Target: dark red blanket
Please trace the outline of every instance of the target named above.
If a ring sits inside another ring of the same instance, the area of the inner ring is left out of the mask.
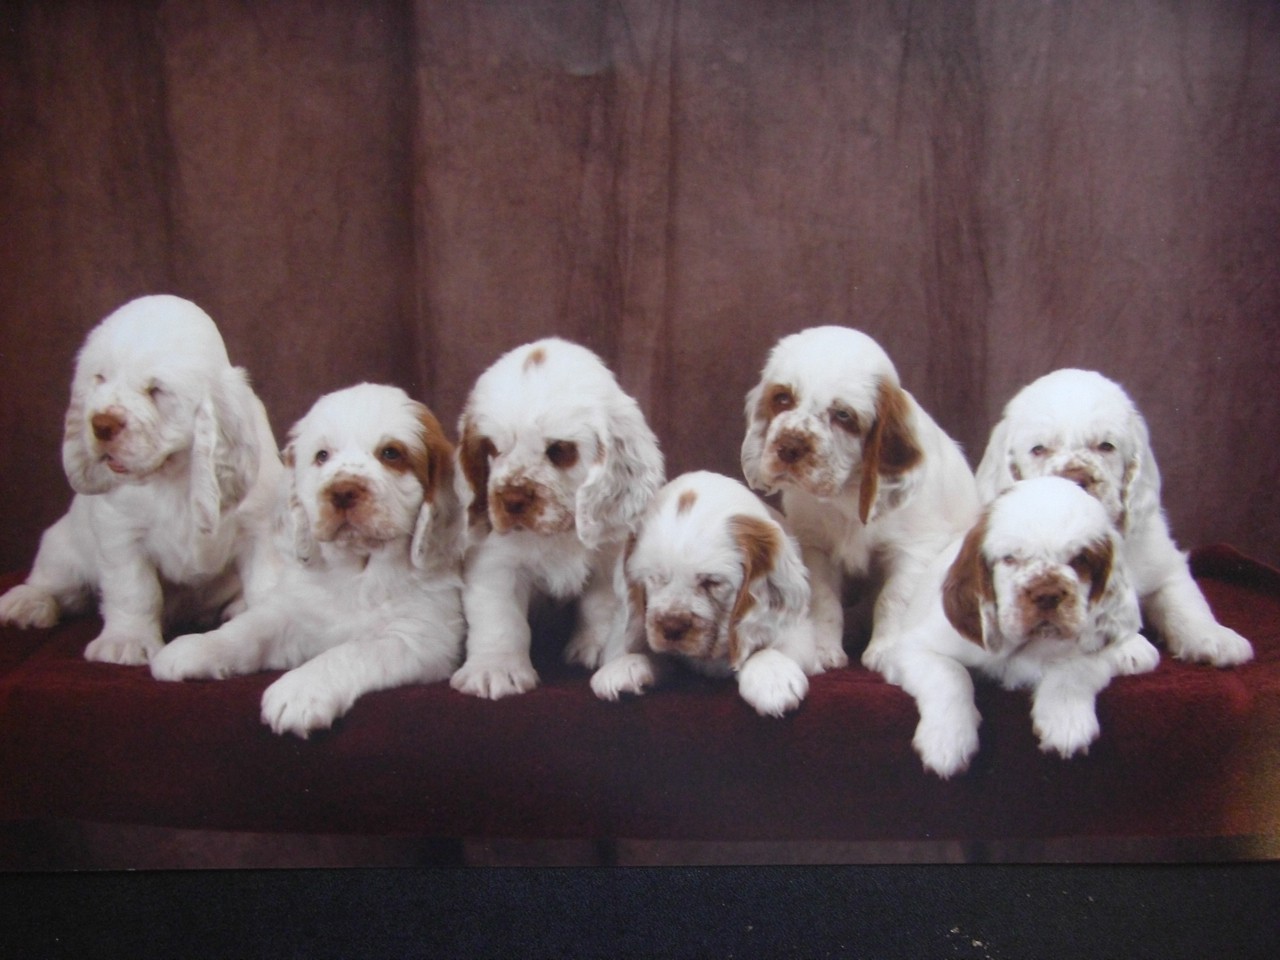
[[[1086,757],[1065,761],[1038,752],[1024,695],[979,686],[982,747],[971,771],[949,783],[925,774],[909,744],[917,717],[910,697],[859,667],[815,678],[803,708],[784,721],[758,718],[729,684],[688,677],[643,697],[611,705],[593,698],[584,672],[555,665],[554,649],[568,630],[565,615],[539,622],[537,653],[544,684],[533,693],[494,703],[461,696],[442,683],[368,695],[334,729],[307,742],[275,736],[258,721],[258,700],[274,673],[208,683],[169,684],[153,681],[145,669],[87,663],[80,653],[99,625],[87,618],[52,630],[0,633],[0,820],[64,819],[187,828],[316,833],[412,834],[425,837],[714,841],[1012,840],[1276,836],[1280,821],[1280,574],[1223,546],[1196,551],[1193,568],[1220,619],[1253,639],[1258,657],[1245,667],[1228,671],[1164,660],[1153,675],[1115,680],[1098,700],[1102,735]]]

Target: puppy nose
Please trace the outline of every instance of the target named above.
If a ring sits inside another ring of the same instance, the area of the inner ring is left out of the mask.
[[[802,435],[789,433],[781,436],[776,443],[777,457],[786,464],[793,464],[799,461],[812,452],[812,444],[809,438]]]
[[[1097,482],[1097,477],[1088,469],[1079,465],[1072,465],[1061,471],[1060,476],[1075,483],[1088,492]]]
[[[125,422],[119,415],[108,412],[94,414],[90,421],[91,428],[96,439],[102,442],[109,442],[125,428]]]
[[[692,621],[689,616],[682,614],[667,614],[658,618],[656,624],[666,641],[673,644],[678,643],[688,634],[692,627]]]
[[[1057,609],[1065,598],[1065,591],[1060,587],[1044,587],[1034,593],[1032,599],[1035,605],[1040,611],[1048,613]]]
[[[348,480],[335,482],[327,489],[327,495],[334,508],[341,511],[349,510],[361,500],[366,493],[365,486],[355,481]]]
[[[534,493],[530,488],[523,486],[505,487],[498,495],[504,510],[510,516],[518,516],[524,513],[532,504],[534,500]]]

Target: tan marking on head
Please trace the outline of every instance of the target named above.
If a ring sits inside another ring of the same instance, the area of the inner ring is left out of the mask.
[[[985,646],[985,641],[981,605],[984,601],[995,602],[994,584],[991,572],[982,554],[982,546],[988,529],[988,516],[985,512],[981,519],[968,533],[956,558],[949,569],[942,588],[943,610],[949,622],[965,638],[981,646]]]
[[[1089,584],[1088,600],[1091,606],[1101,599],[1106,589],[1111,573],[1114,560],[1114,549],[1112,540],[1108,537],[1104,537],[1086,546],[1069,563],[1082,581]]]
[[[451,487],[453,482],[454,447],[445,435],[443,429],[435,416],[424,404],[414,404],[419,427],[420,447],[409,446],[406,451],[408,464],[422,484],[425,502],[434,503],[437,492],[444,487]]]
[[[897,476],[915,467],[923,457],[923,452],[910,427],[910,405],[906,393],[899,387],[881,379],[877,389],[876,416],[864,443],[859,496],[859,518],[865,524],[875,500],[880,477]]]
[[[761,392],[755,415],[756,419],[763,421],[767,425],[777,415],[792,409],[796,406],[796,398],[795,391],[789,386],[777,383],[769,383]]]
[[[523,372],[528,372],[533,369],[546,363],[546,350],[542,347],[534,347],[526,356],[522,366]]]
[[[742,619],[755,605],[755,600],[750,591],[751,584],[759,578],[772,572],[782,547],[780,531],[774,524],[754,516],[740,514],[729,517],[728,526],[730,535],[737,544],[743,558],[743,580],[730,614],[729,649],[729,660],[731,665],[738,666],[742,651],[737,632],[737,628]]]
[[[677,499],[677,515],[682,515],[688,513],[696,502],[698,497],[696,489],[690,488],[683,491]]]
[[[474,524],[489,524],[488,503],[488,487],[491,459],[497,452],[491,439],[476,432],[468,417],[464,419],[459,451],[459,460],[463,474],[472,490],[472,501],[468,509],[469,523]]]

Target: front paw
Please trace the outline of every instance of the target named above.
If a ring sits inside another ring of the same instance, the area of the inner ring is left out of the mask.
[[[580,629],[573,634],[564,651],[564,661],[569,664],[581,666],[589,670],[595,670],[601,666],[604,652],[604,645],[592,630]]]
[[[1033,729],[1039,739],[1041,752],[1055,752],[1065,759],[1080,753],[1087,753],[1090,745],[1099,735],[1100,729],[1093,703],[1080,701],[1061,701],[1046,704],[1042,702],[1034,703],[1032,711]]]
[[[652,658],[644,654],[625,654],[602,666],[593,674],[590,681],[591,689],[599,699],[616,702],[623,694],[641,695],[656,682],[656,673]]]
[[[839,636],[833,640],[829,638],[818,638],[816,649],[816,658],[821,671],[840,669],[847,667],[849,660],[848,654],[844,649]]]
[[[1203,662],[1222,667],[1238,665],[1253,659],[1254,652],[1250,642],[1236,631],[1214,622],[1169,643],[1170,648],[1178,659],[1196,662]]]
[[[232,671],[217,655],[217,646],[204,634],[191,634],[176,637],[151,657],[150,667],[153,678],[163,681],[212,680],[223,679],[232,675]]]
[[[53,596],[38,588],[25,583],[14,587],[0,597],[0,623],[20,628],[50,628],[57,624],[59,615],[58,604]]]
[[[743,665],[738,672],[738,685],[741,696],[762,716],[780,717],[799,707],[808,691],[808,680],[800,666],[778,651],[765,650],[752,655]]]
[[[463,693],[487,699],[496,700],[506,696],[526,693],[538,686],[539,678],[530,661],[526,658],[508,656],[469,659],[452,676],[450,684],[453,689]]]
[[[105,630],[97,638],[86,646],[84,653],[85,660],[124,665],[144,665],[163,649],[163,641],[158,634],[150,637],[112,633]]]
[[[971,703],[942,717],[920,718],[911,744],[922,760],[924,767],[944,779],[966,771],[979,746],[978,732],[982,717]]]
[[[873,638],[864,651],[861,657],[861,663],[867,669],[880,674],[884,673],[891,651],[891,643],[885,638]]]
[[[1109,659],[1116,675],[1137,675],[1153,671],[1159,664],[1159,651],[1145,638],[1137,633],[1109,647]]]
[[[296,669],[284,674],[264,691],[261,703],[261,719],[277,734],[291,733],[306,740],[312,731],[330,729],[335,720],[350,710],[351,702],[343,692]]]

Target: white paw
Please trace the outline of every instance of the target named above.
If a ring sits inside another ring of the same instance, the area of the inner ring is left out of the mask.
[[[833,645],[829,639],[819,643],[816,650],[817,663],[823,671],[846,668],[850,660],[838,637]]]
[[[625,654],[600,667],[591,677],[590,683],[593,693],[602,700],[616,701],[624,694],[639,695],[655,683],[656,675],[652,658],[644,654]]]
[[[223,679],[232,675],[232,670],[217,657],[218,647],[203,634],[190,634],[175,638],[151,657],[150,667],[153,678],[163,681],[178,681],[204,679]]]
[[[1032,714],[1033,728],[1040,742],[1040,749],[1044,752],[1056,752],[1065,759],[1079,753],[1087,753],[1089,745],[1099,736],[1100,729],[1093,703],[1083,701],[1059,701],[1047,703],[1039,701],[1033,705]]]
[[[345,693],[298,671],[290,671],[271,684],[264,692],[261,703],[261,719],[277,734],[291,733],[306,740],[311,732],[330,728],[335,720],[350,710],[351,703]]]
[[[1236,631],[1215,622],[1201,628],[1192,634],[1169,639],[1169,647],[1176,657],[1183,660],[1202,662],[1224,667],[1242,664],[1252,659],[1254,652],[1250,642]]]
[[[738,685],[741,696],[762,716],[780,717],[799,707],[808,691],[808,680],[800,666],[780,652],[772,650],[764,650],[753,654],[738,671]]]
[[[884,672],[892,647],[890,642],[882,638],[872,640],[864,651],[861,657],[861,663],[867,669],[880,674]]]
[[[1159,652],[1145,637],[1135,634],[1113,645],[1109,650],[1109,659],[1117,675],[1136,675],[1152,671],[1159,665]]]
[[[594,670],[601,666],[604,652],[604,645],[593,631],[579,630],[574,633],[566,647],[563,656],[566,663],[579,665],[589,670]]]
[[[57,602],[53,596],[40,589],[24,583],[14,587],[0,597],[0,623],[20,628],[48,628],[57,624],[59,613]]]
[[[451,687],[459,692],[488,699],[496,700],[506,696],[522,694],[535,688],[539,681],[538,675],[527,658],[515,657],[488,657],[467,660],[461,668],[454,673],[450,681]]]
[[[914,734],[912,745],[922,760],[924,767],[944,779],[966,771],[979,746],[978,729],[982,719],[976,708],[969,704],[967,710],[957,711],[944,717],[927,720],[922,717]]]
[[[106,630],[85,647],[84,655],[87,660],[124,665],[144,665],[163,648],[163,642],[158,634],[152,637],[125,636],[116,634],[109,634]]]

